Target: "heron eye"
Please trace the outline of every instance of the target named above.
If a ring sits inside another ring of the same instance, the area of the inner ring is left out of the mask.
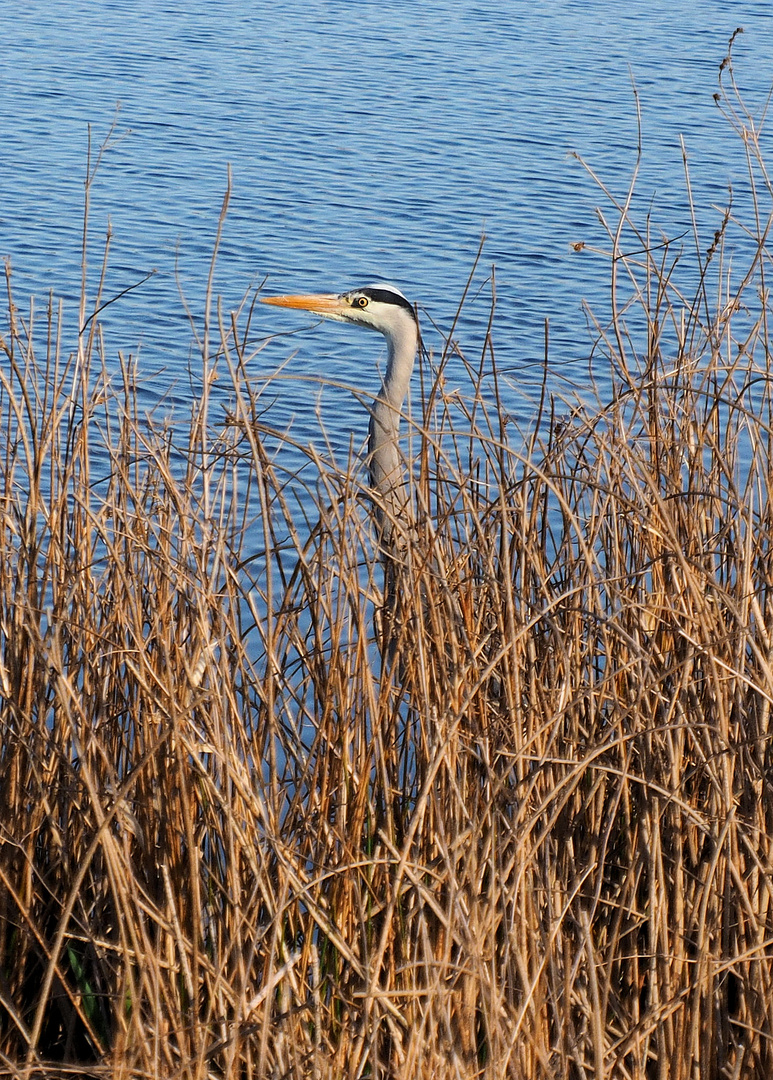
[[[358,296],[356,300],[356,304],[361,308],[366,308],[368,305],[368,298],[365,296]]]

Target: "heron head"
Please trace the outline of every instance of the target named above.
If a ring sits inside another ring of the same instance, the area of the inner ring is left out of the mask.
[[[399,323],[409,318],[415,325],[415,313],[413,307],[401,291],[392,285],[378,284],[355,289],[339,294],[304,294],[267,297],[261,298],[262,303],[288,308],[310,311],[324,318],[342,322],[348,322],[371,328],[387,335],[391,334]]]

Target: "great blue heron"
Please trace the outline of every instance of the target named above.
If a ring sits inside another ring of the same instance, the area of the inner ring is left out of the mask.
[[[408,389],[418,346],[419,330],[413,306],[398,289],[390,285],[374,285],[338,294],[289,295],[260,298],[263,303],[313,312],[327,319],[351,323],[378,331],[384,335],[387,343],[387,364],[381,388],[371,408],[368,460],[371,484],[376,494],[375,505],[383,552],[385,556],[391,545],[395,523],[408,514],[410,502],[404,479],[398,444],[400,418]]]

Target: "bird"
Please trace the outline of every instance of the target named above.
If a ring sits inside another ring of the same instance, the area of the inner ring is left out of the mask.
[[[368,466],[382,553],[385,558],[394,553],[395,527],[411,517],[410,498],[405,482],[398,442],[401,415],[410,383],[419,343],[419,328],[415,308],[401,291],[393,285],[375,284],[341,293],[282,295],[261,297],[261,303],[312,312],[324,318],[380,331],[387,343],[387,363],[381,387],[370,409]]]

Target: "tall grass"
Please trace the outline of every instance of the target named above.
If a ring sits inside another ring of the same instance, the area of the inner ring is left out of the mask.
[[[726,215],[707,252],[696,226],[694,255],[632,220],[630,196],[607,207],[612,315],[598,324],[598,352],[611,367],[615,391],[608,399],[566,406],[545,396],[528,439],[513,436],[489,335],[468,367],[468,394],[447,393],[442,374],[452,349],[425,366],[423,414],[413,419],[415,520],[397,547],[398,596],[391,663],[375,647],[381,579],[359,466],[344,470],[315,456],[318,521],[307,529],[272,455],[260,387],[251,376],[250,306],[228,317],[212,306],[202,341],[202,395],[189,424],[154,422],[139,414],[133,365],[109,375],[99,323],[83,307],[78,347],[68,354],[55,301],[21,318],[10,291],[0,370],[0,1036],[4,1076],[40,1076],[50,1069],[119,1077],[407,1077],[620,1078],[768,1077],[773,1071],[773,811],[770,734],[773,693],[773,519],[767,282],[772,191],[759,149],[758,128],[731,91],[721,100],[741,136],[754,195],[750,221]],[[216,367],[231,377],[233,409],[222,423],[208,401]],[[731,265],[726,252],[740,235],[747,262]]]

